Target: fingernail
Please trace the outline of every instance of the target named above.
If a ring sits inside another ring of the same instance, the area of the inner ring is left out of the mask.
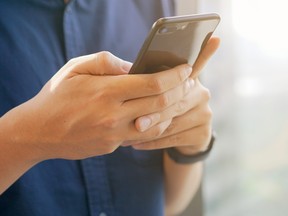
[[[141,132],[143,132],[148,129],[151,125],[152,124],[152,120],[148,117],[144,117],[146,116],[142,117],[139,119],[139,127],[141,128],[139,128]]]
[[[127,61],[122,60],[124,61],[122,61],[122,66],[121,66],[123,70],[123,71],[128,72],[129,72],[132,66],[132,63]]]

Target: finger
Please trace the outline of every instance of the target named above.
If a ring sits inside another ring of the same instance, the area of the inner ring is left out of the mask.
[[[133,140],[131,140],[131,137],[127,137],[126,141],[125,142],[122,146],[128,146],[138,143],[136,144],[144,142],[148,140],[152,140],[157,138],[161,136],[170,125],[172,121],[172,119],[170,119],[156,125],[148,130],[142,133],[134,133],[133,136]]]
[[[194,85],[194,80],[188,79],[183,86],[177,88],[172,91],[168,91],[167,93],[157,96],[148,98],[142,102],[144,103],[143,107],[147,107],[143,113],[136,113],[144,116],[138,117],[135,121],[135,126],[138,131],[142,132],[159,123],[167,120],[172,118],[176,116],[176,112],[179,112],[180,106],[182,111],[184,109],[188,110],[188,101],[195,102],[197,101],[193,100],[188,100],[187,98],[191,93],[191,91]],[[139,105],[136,103],[131,106],[135,111]],[[132,111],[132,109],[130,113],[134,111]]]
[[[193,72],[191,78],[195,78],[198,77],[201,71],[207,62],[216,51],[218,48],[220,44],[220,39],[216,37],[214,37],[209,40],[204,48],[201,52],[199,56],[193,66]]]
[[[196,128],[203,125],[207,125],[211,124],[212,120],[212,113],[211,108],[207,105],[203,105],[205,106],[198,106],[193,109],[190,110],[183,115],[173,118],[172,122],[162,135],[162,137],[168,136],[179,133],[179,132]]]
[[[160,122],[179,116],[180,116],[186,113],[190,110],[193,109],[198,106],[200,107],[201,104],[208,104],[208,102],[210,98],[210,94],[208,90],[202,86],[200,82],[199,82],[197,78],[195,84],[192,88],[188,94],[176,103],[170,106],[166,109],[164,109],[160,112],[153,113],[146,115],[140,117],[135,120],[135,126],[137,130],[142,132],[146,130]]]
[[[205,104],[197,106],[193,109],[190,110],[183,115],[173,118],[172,121],[167,129],[161,134],[161,138],[182,132],[183,131],[188,130],[199,127],[199,126],[203,125],[207,125],[211,124],[212,118],[212,113],[211,108],[207,105],[209,104]],[[153,135],[151,140],[149,137],[152,137],[150,136],[146,136],[146,132],[148,134],[153,134],[153,131],[158,129],[156,127],[160,124],[155,124],[157,125],[153,126],[146,131],[143,132],[138,135],[140,139],[136,141],[138,143],[147,142],[152,141],[153,137]],[[141,137],[145,137],[145,139],[141,139]],[[136,137],[138,136],[134,136],[134,138]],[[142,136],[139,135],[142,134]]]
[[[197,127],[190,130],[183,131],[173,135],[143,143],[137,144],[132,145],[133,148],[139,150],[152,150],[168,148],[173,147],[181,147],[188,146],[193,148],[196,150],[200,150],[205,149],[209,141],[211,134],[211,129],[210,125],[203,125],[198,127]]]
[[[164,93],[159,95],[148,97],[142,98],[138,100],[131,100],[123,104],[127,112],[131,117],[136,118],[135,125],[138,130],[143,132],[155,124],[169,119],[169,117],[165,118],[165,120],[160,120],[160,114],[164,110],[168,109],[175,104],[181,103],[179,101],[187,95],[191,90],[194,84],[189,78],[183,85],[179,86]]]
[[[132,132],[133,130],[133,135],[130,134],[129,137],[126,137],[125,140],[130,140],[129,145],[133,144],[138,143],[148,142],[153,140],[156,138],[163,138],[169,136],[188,130],[199,127],[202,125],[210,125],[212,120],[212,113],[211,109],[208,104],[208,102],[204,103],[190,110],[183,115],[176,117],[172,119],[168,119],[166,122],[170,120],[169,127],[164,129],[161,123],[155,125],[143,132],[139,133],[132,123],[131,128]]]
[[[171,69],[164,71],[152,74],[138,74],[126,76],[121,79],[121,86],[122,86],[120,98],[124,100],[129,100],[137,98],[145,97],[149,96],[158,95],[180,85],[190,76],[192,71],[192,67],[187,64],[181,65]]]
[[[90,75],[116,75],[127,74],[129,71],[132,65],[132,63],[123,60],[115,56],[109,52],[104,51],[97,53],[88,55],[75,58],[70,60],[63,68],[64,69],[68,69],[69,67],[70,71],[72,71],[71,75],[87,74]]]
[[[211,108],[207,105],[203,106],[198,106],[193,109],[190,110],[183,115],[173,118],[173,120],[169,126],[162,135],[162,137],[168,136],[179,133],[179,132],[196,128],[202,125],[204,125],[211,124],[212,120],[212,113]]]
[[[196,79],[194,87],[192,89],[183,99],[164,110],[160,113],[160,117],[159,122],[164,121],[171,118],[179,117],[187,113],[191,113],[192,114],[197,111],[197,115],[200,119],[201,117],[202,111],[204,112],[208,107],[208,103],[210,99],[210,93],[208,89],[201,85],[201,84],[198,79]],[[201,110],[198,111],[198,109],[203,109],[201,112]]]
[[[168,128],[165,128],[165,130],[163,133],[163,128],[160,128],[161,124],[157,124],[145,131],[140,133],[134,128],[133,136],[129,136],[124,140],[130,140],[130,144],[141,143],[148,142],[153,140],[156,138],[162,138],[176,134],[188,130],[199,127],[203,125],[210,125],[212,120],[212,113],[211,108],[207,105],[209,104],[204,104],[188,111],[187,113],[178,117],[173,118],[171,123],[170,123]],[[132,124],[131,128],[133,131],[133,126]],[[167,120],[171,122],[171,119]],[[159,135],[161,131],[161,135],[159,137]]]

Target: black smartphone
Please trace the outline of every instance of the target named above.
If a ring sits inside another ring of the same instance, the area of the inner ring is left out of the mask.
[[[143,45],[139,52],[135,62],[132,67],[129,73],[132,74],[153,73],[180,65],[186,63],[193,65],[202,50],[220,22],[220,16],[215,13],[210,13],[208,14],[202,14],[179,16],[161,18],[154,23]]]

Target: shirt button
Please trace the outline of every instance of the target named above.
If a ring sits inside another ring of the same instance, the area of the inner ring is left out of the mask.
[[[101,216],[106,216],[108,215],[104,212],[102,212],[98,215]]]

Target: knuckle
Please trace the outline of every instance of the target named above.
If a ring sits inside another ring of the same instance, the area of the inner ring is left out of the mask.
[[[169,98],[168,94],[161,94],[158,98],[158,103],[160,107],[160,108],[164,108],[168,107],[170,102],[170,98]]]
[[[165,85],[162,79],[160,78],[153,77],[149,82],[149,85],[150,89],[156,93],[162,93],[164,91],[164,87]]]
[[[185,113],[185,112],[187,108],[186,107],[186,103],[187,105],[186,101],[183,100],[179,101],[176,105],[176,106],[175,110],[177,115],[181,115],[181,114]]]
[[[114,129],[118,127],[120,123],[120,122],[119,118],[116,117],[112,115],[108,117],[103,120],[102,124],[105,128],[110,129]]]
[[[71,58],[67,63],[67,65],[71,66],[72,65],[76,64],[78,62],[78,58],[74,57],[75,58]]]
[[[202,97],[207,101],[209,101],[211,98],[211,94],[209,90],[210,89],[208,89],[204,87],[203,86]]]
[[[210,119],[212,119],[213,115],[213,114],[212,110],[210,106],[208,106],[206,112],[206,116]]]
[[[99,57],[104,59],[105,60],[109,60],[111,58],[112,54],[108,51],[102,51],[98,53]]]
[[[182,82],[187,79],[186,73],[183,71],[183,68],[179,69],[181,68],[177,68],[177,71],[178,79],[181,83]]]
[[[202,117],[205,121],[206,122],[210,122],[212,118],[213,114],[212,110],[209,105],[208,107],[207,105],[206,109],[203,110]]]
[[[111,60],[112,54],[110,52],[106,51],[103,51],[99,52],[96,56],[97,62],[99,62],[99,64],[104,66],[108,64],[109,64],[110,60]]]
[[[213,114],[211,109],[208,105],[207,107],[202,107],[200,112],[198,112],[198,116],[199,118],[198,122],[199,126],[205,126],[206,124],[209,125],[212,121]]]

